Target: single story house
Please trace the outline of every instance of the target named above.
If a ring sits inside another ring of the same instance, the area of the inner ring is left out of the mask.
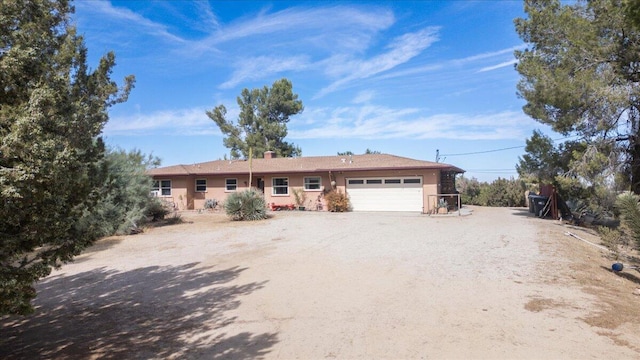
[[[222,203],[230,193],[254,187],[263,191],[268,204],[286,205],[295,203],[293,189],[302,189],[306,195],[305,208],[315,210],[327,210],[322,194],[325,189],[336,189],[348,195],[353,211],[412,211],[426,213],[432,211],[444,194],[455,194],[455,175],[465,171],[449,164],[418,160],[386,154],[277,158],[274,152],[267,151],[262,159],[242,160],[219,160],[189,165],[179,165],[156,168],[148,171],[154,180],[154,194],[171,202],[179,209],[203,209],[206,199],[214,199]],[[451,198],[450,204],[454,205],[458,201]]]

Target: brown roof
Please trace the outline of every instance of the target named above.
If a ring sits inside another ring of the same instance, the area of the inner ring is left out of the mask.
[[[418,160],[386,154],[368,154],[364,155],[303,157],[288,158],[252,159],[252,173],[303,173],[331,171],[393,170],[408,169],[437,169],[461,173],[465,171],[449,164]],[[152,169],[147,172],[153,176],[188,175],[242,174],[249,174],[249,160],[217,160],[189,165],[176,165]]]

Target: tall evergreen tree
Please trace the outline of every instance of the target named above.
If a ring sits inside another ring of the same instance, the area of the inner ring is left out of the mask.
[[[126,77],[122,89],[109,77],[116,62],[113,52],[103,56],[95,70],[89,70],[87,63],[87,50],[82,39],[68,21],[73,9],[67,0],[3,0],[0,6],[0,119],[0,313],[29,313],[32,309],[30,301],[36,294],[32,283],[49,274],[52,268],[70,260],[99,236],[99,231],[82,219],[101,200],[103,180],[100,162],[104,155],[104,145],[99,136],[108,118],[107,107],[125,101],[134,82],[133,76]]]
[[[562,175],[568,175],[573,162],[575,162],[574,155],[579,157],[586,152],[586,146],[584,142],[578,141],[567,141],[556,146],[551,138],[535,130],[531,138],[527,139],[525,149],[525,154],[520,158],[516,168],[520,177],[529,181],[536,183],[554,184],[557,176]]]
[[[525,8],[528,18],[515,19],[516,31],[528,45],[527,50],[515,52],[518,62],[517,69],[522,78],[518,86],[518,94],[527,101],[523,111],[541,123],[550,125],[554,130],[564,135],[579,134],[584,142],[585,156],[575,156],[571,166],[577,173],[584,172],[593,177],[593,170],[596,166],[605,178],[617,173],[626,173],[627,182],[635,193],[640,193],[640,77],[640,32],[626,8],[624,0],[599,0],[571,2],[563,5],[559,0],[525,0]]]
[[[298,95],[293,93],[292,84],[289,80],[283,78],[273,83],[271,89],[266,86],[261,89],[243,90],[237,101],[240,108],[240,112],[237,124],[226,119],[227,111],[225,105],[219,105],[211,111],[206,111],[209,118],[214,121],[222,133],[226,136],[223,141],[225,146],[230,149],[232,158],[249,157],[249,150],[253,149],[254,157],[262,157],[265,151],[274,151],[279,157],[301,156],[301,148],[283,140],[287,134],[287,125],[291,116],[301,113],[303,109],[302,101],[298,100]]]

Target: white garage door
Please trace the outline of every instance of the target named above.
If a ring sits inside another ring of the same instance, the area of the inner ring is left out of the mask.
[[[423,212],[423,198],[422,177],[394,177],[392,178],[372,177],[370,178],[347,178],[347,193],[354,211],[410,211]]]

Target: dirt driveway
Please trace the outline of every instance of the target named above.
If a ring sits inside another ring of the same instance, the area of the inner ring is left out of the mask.
[[[153,229],[140,235],[102,240],[77,259],[38,284],[37,312],[32,317],[0,317],[0,353],[2,358],[74,358],[303,359],[446,359],[631,359],[640,357],[640,317],[639,274],[609,272],[610,262],[598,248],[564,234],[568,230],[590,241],[598,241],[590,232],[529,216],[526,209],[474,208],[473,216],[440,218],[416,214],[392,213],[353,213],[277,212],[268,221],[230,224],[222,214],[183,214],[188,223]]]

